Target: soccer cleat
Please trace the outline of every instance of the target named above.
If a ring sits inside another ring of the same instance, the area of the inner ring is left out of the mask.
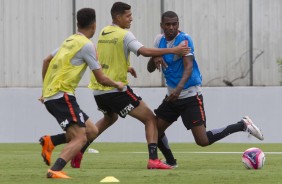
[[[61,178],[65,178],[66,179],[71,177],[67,176],[65,172],[61,171],[54,171],[50,169],[48,169],[47,176],[47,178],[57,178],[55,179]]]
[[[71,160],[71,167],[74,168],[80,168],[82,157],[83,159],[83,153],[82,152],[78,152],[75,157]]]
[[[165,160],[161,160],[161,162],[173,168],[177,168],[178,166],[176,161],[177,161],[175,158],[173,163],[170,163]]]
[[[41,137],[39,140],[40,143],[42,147],[42,151],[41,155],[43,158],[45,163],[49,166],[50,166],[51,162],[51,158],[52,152],[55,146],[54,146],[52,142],[51,137],[46,135],[46,136]]]
[[[152,160],[153,159],[149,159],[147,167],[147,169],[172,169],[174,168],[170,166],[165,164],[158,159]]]
[[[262,134],[260,130],[252,121],[248,116],[244,116],[246,117],[243,117],[242,121],[244,122],[246,129],[244,130],[258,139],[260,140],[264,140],[263,134]]]

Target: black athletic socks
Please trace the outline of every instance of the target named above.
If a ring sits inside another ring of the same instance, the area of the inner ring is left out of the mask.
[[[89,142],[87,140],[87,142],[80,151],[82,154],[84,153],[89,146],[93,141]]]
[[[239,123],[229,125],[226,127],[218,129],[214,129],[209,131],[206,133],[209,140],[209,143],[210,145],[219,140],[233,133],[241,131],[244,131],[245,127],[245,125],[242,121],[238,122]]]
[[[166,160],[167,163],[171,165],[175,165],[176,163],[176,161],[170,148],[168,144],[168,141],[166,136],[165,133],[161,135],[158,139],[158,147],[164,156]]]
[[[148,144],[149,158],[150,159],[154,160],[158,158],[157,151],[157,144],[155,143],[151,143],[149,144]]]
[[[66,143],[66,138],[65,133],[61,133],[63,134],[59,134],[50,136],[52,142],[54,146],[55,146]]]
[[[51,170],[56,171],[61,171],[65,166],[67,162],[63,159],[62,158],[58,158],[55,163],[52,167]]]

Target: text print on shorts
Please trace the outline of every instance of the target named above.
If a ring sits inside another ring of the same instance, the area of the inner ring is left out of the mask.
[[[67,119],[65,120],[64,121],[60,123],[61,128],[64,130],[67,126],[69,123],[69,121]]]
[[[124,117],[133,109],[134,109],[134,106],[131,104],[129,104],[129,105],[125,107],[125,108],[120,111],[121,116]]]
[[[64,129],[66,128],[69,123],[69,122],[67,119],[65,120],[64,121],[60,123],[61,128]],[[85,123],[83,114],[81,111],[79,114],[80,120],[82,123]]]

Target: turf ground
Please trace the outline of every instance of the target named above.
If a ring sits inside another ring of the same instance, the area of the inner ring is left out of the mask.
[[[26,184],[59,183],[90,184],[99,183],[104,178],[108,176],[113,176],[119,180],[121,184],[132,184],[136,183],[149,184],[195,184],[205,184],[216,183],[231,184],[260,183],[265,184],[282,183],[282,148],[281,144],[229,144],[217,143],[204,149],[194,144],[170,144],[173,150],[177,159],[179,167],[173,170],[146,170],[147,156],[147,148],[145,143],[96,143],[89,146],[99,151],[99,153],[85,153],[81,169],[72,169],[68,164],[64,170],[73,178],[66,180],[62,179],[54,180],[45,178],[46,172],[48,168],[44,163],[40,155],[41,147],[39,144],[0,144],[0,184]],[[266,156],[265,166],[260,170],[246,170],[241,161],[241,156],[243,151],[251,147],[259,147],[265,152]],[[53,151],[52,161],[54,161],[63,147],[59,146]]]

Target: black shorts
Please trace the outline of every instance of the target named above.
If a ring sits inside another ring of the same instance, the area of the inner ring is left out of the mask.
[[[64,96],[61,98],[47,101],[44,103],[47,109],[56,119],[63,130],[66,131],[66,130],[70,125],[74,123],[80,126],[81,127],[86,127],[85,123],[88,119],[89,117],[80,109],[75,97],[64,93]]]
[[[154,110],[156,116],[170,123],[171,124],[178,119],[179,116],[181,116],[184,125],[187,129],[188,130],[195,126],[199,126],[204,124],[205,127],[206,125],[206,118],[204,108],[203,100],[203,96],[201,95],[198,95],[190,97],[183,99],[179,99],[173,102],[170,102],[163,100],[162,104],[157,108],[159,109]]]
[[[105,114],[110,114],[115,113],[119,114],[120,117],[125,118],[128,113],[139,105],[142,98],[134,93],[132,89],[128,86],[127,85],[127,90],[123,92],[116,92],[103,94],[99,95],[95,95],[94,97],[98,107],[98,110],[102,111]]]

